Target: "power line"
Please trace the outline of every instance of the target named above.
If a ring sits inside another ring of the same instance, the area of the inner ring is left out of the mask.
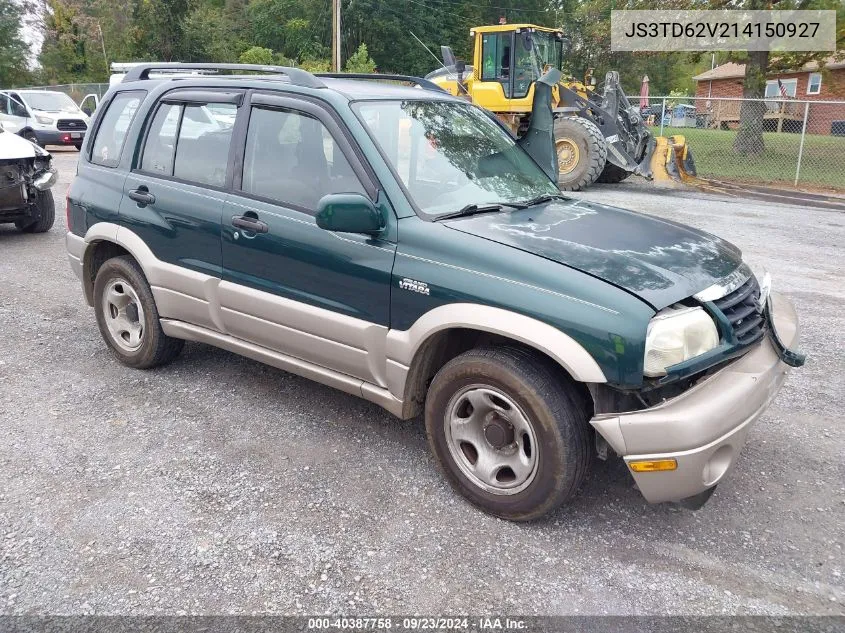
[[[516,7],[510,7],[491,5],[478,5],[474,8],[483,9],[496,9],[506,11],[510,11],[528,13],[540,13],[547,14],[553,11],[549,9],[528,9]],[[447,4],[466,6],[465,2],[461,0],[427,0],[433,2],[438,2]]]
[[[475,24],[471,18],[457,14],[444,11],[441,7],[437,7],[429,6],[415,0],[405,0],[408,2],[412,2],[429,10],[430,11],[438,11],[442,13],[447,14],[460,19],[462,24],[466,26],[475,26]],[[377,2],[377,7],[386,10],[395,17],[400,18],[402,22],[407,22],[408,16],[391,7],[388,3],[390,0],[385,1],[369,0],[371,2]],[[376,6],[371,5],[375,10]]]
[[[451,12],[447,11],[441,7],[431,6],[425,4],[416,0],[406,0],[406,1],[420,6],[430,10],[434,10],[439,11],[444,14],[459,18],[464,21],[469,21],[469,18],[466,16]]]

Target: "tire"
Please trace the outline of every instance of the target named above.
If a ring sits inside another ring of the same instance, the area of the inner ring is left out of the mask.
[[[633,173],[615,165],[609,162],[607,162],[604,169],[599,176],[596,181],[600,183],[609,183],[613,184],[618,183],[624,180]]]
[[[53,226],[55,219],[55,207],[54,200],[51,190],[37,192],[35,207],[38,215],[35,219],[20,220],[16,221],[16,227],[26,233],[43,233],[48,231]]]
[[[37,137],[33,131],[28,130],[20,134],[23,138],[29,141],[38,146],[43,147],[39,142]]]
[[[558,165],[559,169],[558,184],[562,191],[576,191],[587,187],[595,182],[605,167],[607,154],[607,145],[599,128],[589,120],[578,117],[561,117],[554,120],[555,141],[558,155]]]
[[[107,260],[97,271],[94,286],[94,304],[98,326],[102,337],[116,358],[125,365],[140,369],[147,369],[169,363],[180,353],[185,341],[167,336],[163,331],[159,322],[159,316],[150,287],[141,269],[134,259],[129,256],[121,256]]]
[[[572,497],[582,483],[592,458],[592,438],[586,406],[573,386],[564,380],[550,361],[527,350],[507,347],[475,348],[451,360],[434,377],[426,397],[425,422],[429,444],[439,466],[455,490],[485,512],[511,521],[529,521],[545,515]]]

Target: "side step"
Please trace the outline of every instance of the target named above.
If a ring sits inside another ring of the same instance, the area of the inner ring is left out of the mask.
[[[180,321],[169,319],[160,319],[162,330],[169,336],[176,338],[208,344],[278,368],[365,399],[379,405],[398,417],[402,416],[403,402],[395,397],[386,389],[295,357],[280,353],[240,339],[205,328]]]

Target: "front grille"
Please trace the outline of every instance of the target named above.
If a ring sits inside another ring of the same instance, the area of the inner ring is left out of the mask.
[[[760,288],[756,278],[752,275],[743,285],[720,299],[714,301],[715,306],[723,313],[730,323],[737,342],[741,345],[747,345],[761,338],[765,330],[766,325],[764,316],[757,311],[757,302],[760,296]]]
[[[59,119],[57,122],[57,129],[61,131],[83,131],[87,129],[87,125],[84,121],[80,120]]]

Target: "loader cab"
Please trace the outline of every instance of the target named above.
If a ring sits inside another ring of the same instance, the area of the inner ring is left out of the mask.
[[[561,69],[563,50],[563,34],[559,31],[524,24],[520,25],[500,25],[476,28],[472,32],[474,39],[474,65],[473,98],[480,105],[495,112],[530,112],[533,99],[533,83],[549,68]]]

